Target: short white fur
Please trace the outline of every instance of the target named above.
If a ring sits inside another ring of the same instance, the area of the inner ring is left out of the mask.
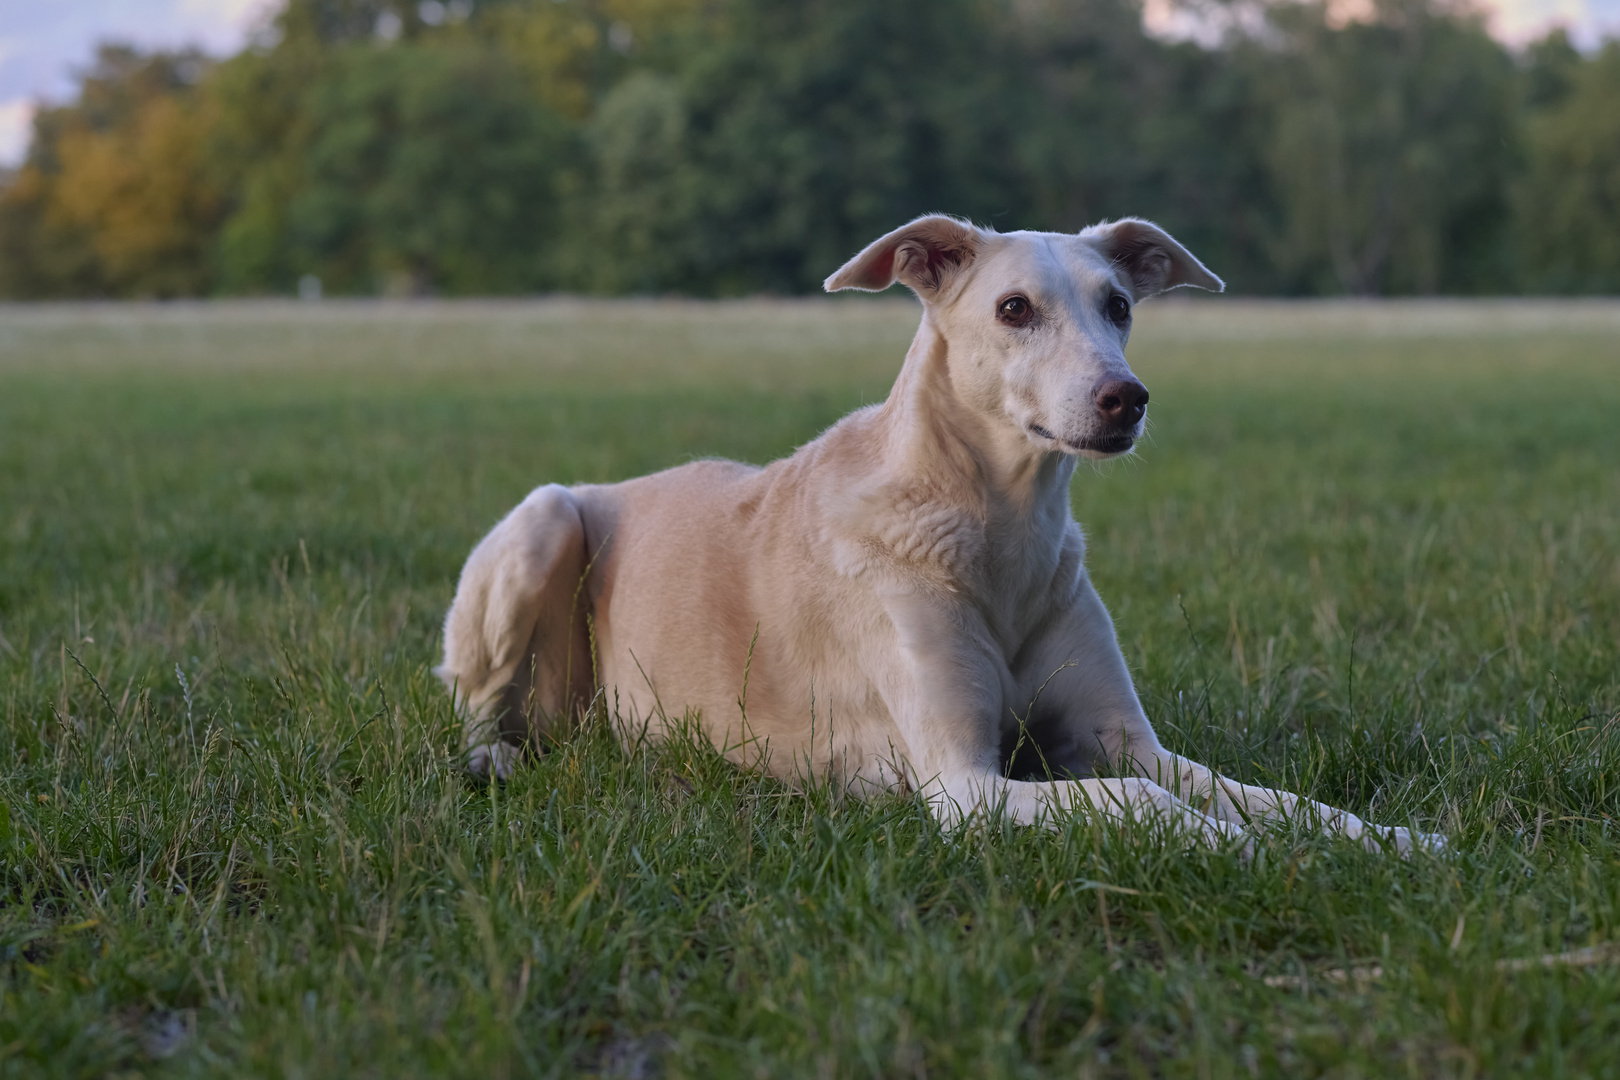
[[[733,758],[781,777],[830,776],[854,794],[915,789],[950,824],[987,812],[1047,824],[1073,812],[1150,820],[1208,842],[1246,841],[1267,823],[1294,819],[1402,853],[1444,841],[1400,827],[1384,827],[1288,792],[1237,783],[1163,747],[1139,702],[1108,615],[1085,570],[1083,537],[1069,510],[1069,485],[1078,459],[1128,453],[1142,422],[1103,413],[1099,386],[1137,385],[1123,355],[1131,324],[1117,313],[1163,290],[1185,285],[1220,291],[1224,284],[1161,229],[1135,218],[1091,227],[1076,235],[1032,232],[1000,234],[938,215],[921,218],[875,241],[827,280],[828,291],[908,285],[922,301],[922,321],[888,400],[850,415],[789,457],[762,468],[707,460],[617,484],[540,487],[478,543],[465,566],[445,627],[445,660],[438,669],[465,716],[470,769],[505,777],[541,728],[568,720],[604,691],[627,739],[662,736],[690,710],[711,742]],[[1029,311],[1020,325],[998,312]]]

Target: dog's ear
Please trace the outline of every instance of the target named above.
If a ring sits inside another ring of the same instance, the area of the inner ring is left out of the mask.
[[[1114,222],[1090,226],[1080,233],[1080,237],[1091,242],[1128,280],[1135,301],[1181,286],[1192,286],[1215,292],[1224,292],[1225,284],[1165,231],[1152,223],[1141,219],[1127,218]]]
[[[977,253],[982,234],[978,228],[964,221],[944,215],[930,215],[919,218],[871,243],[824,282],[824,288],[829,292],[851,289],[876,292],[884,290],[898,280],[925,299],[937,293],[952,277],[970,264]]]

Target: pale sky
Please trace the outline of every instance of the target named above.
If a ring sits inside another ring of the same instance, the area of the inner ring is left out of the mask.
[[[35,100],[60,100],[71,95],[74,71],[89,65],[98,42],[114,40],[151,48],[175,48],[194,44],[213,54],[224,55],[238,50],[274,5],[274,0],[0,0],[0,165],[16,164],[25,156]]]
[[[17,164],[26,154],[34,101],[59,100],[71,94],[74,71],[88,65],[98,41],[116,40],[150,48],[196,45],[218,56],[237,51],[277,4],[277,0],[0,0],[0,166]],[[1620,0],[1478,0],[1493,16],[1491,25],[1501,39],[1514,43],[1530,40],[1560,22],[1572,29],[1579,43],[1589,46],[1605,36],[1620,36]],[[1160,0],[1148,0],[1149,22],[1173,30],[1172,23],[1154,15]]]

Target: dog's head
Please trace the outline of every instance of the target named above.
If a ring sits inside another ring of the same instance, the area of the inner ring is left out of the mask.
[[[1142,432],[1148,393],[1123,358],[1136,302],[1181,285],[1221,291],[1225,284],[1164,231],[1146,220],[1130,219],[1091,226],[1076,235],[1034,232],[995,233],[948,216],[924,216],[872,243],[825,281],[825,289],[880,291],[898,281],[910,287],[924,303],[930,321],[947,344],[952,381],[974,405],[1014,426],[1038,448],[1102,459],[1129,451]]]

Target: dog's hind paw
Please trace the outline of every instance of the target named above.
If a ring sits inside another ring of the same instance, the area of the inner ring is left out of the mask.
[[[520,753],[520,748],[501,742],[471,746],[467,753],[466,764],[468,771],[474,776],[485,780],[506,781],[514,772]]]

